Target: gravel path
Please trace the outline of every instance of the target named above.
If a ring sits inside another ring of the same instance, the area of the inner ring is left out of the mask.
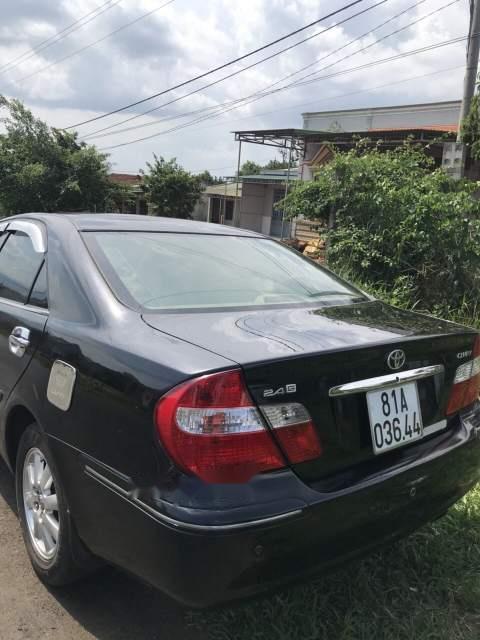
[[[107,568],[82,582],[62,590],[49,590],[39,582],[32,570],[24,547],[18,522],[16,518],[13,479],[4,465],[0,460],[0,636],[2,640],[44,640],[52,638],[64,640],[85,640],[95,638],[102,640],[201,640],[199,633],[186,626],[184,613],[181,608],[160,593],[111,568]]]

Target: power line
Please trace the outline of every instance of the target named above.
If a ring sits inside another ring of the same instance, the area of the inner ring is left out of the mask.
[[[137,101],[103,114],[69,126],[65,129],[75,128],[104,118],[126,110],[130,108],[146,102],[196,81],[243,60],[249,57],[304,31],[321,22],[365,1],[366,0],[353,0],[353,1],[337,10],[330,13],[308,24],[274,40],[245,54],[196,76],[164,90]]]
[[[136,23],[146,18],[175,1],[176,0],[168,0],[168,1],[156,8],[148,12],[125,24],[111,32],[89,44],[84,46],[69,54],[19,79],[18,82],[22,82],[32,77],[49,69],[54,66],[67,60],[104,41],[114,35],[122,31]]]
[[[82,16],[66,27],[38,44],[33,48],[14,58],[0,67],[0,74],[8,72],[25,62],[40,52],[54,45],[89,23],[107,11],[119,4],[123,0],[117,0],[114,2],[108,0],[106,2],[95,9]]]
[[[82,138],[86,140],[94,138],[99,138],[148,127],[155,126],[160,122],[186,116],[208,111],[229,105],[237,104],[253,98],[258,99],[271,95],[266,91],[276,85],[308,68],[313,66],[337,53],[365,37],[413,9],[427,0],[420,0],[404,10],[340,47],[330,52],[321,58],[291,73],[277,81],[268,85],[261,90],[242,98],[203,108],[189,113],[165,118],[158,121],[143,124],[109,132],[105,132],[120,125],[120,123],[93,132]],[[376,41],[341,58],[315,72],[302,77],[304,79],[338,64],[343,61],[352,57],[405,30],[456,3],[459,0],[452,0],[452,1],[391,32]],[[126,121],[132,120],[158,109],[166,105],[161,105],[156,108],[128,119]]]
[[[404,83],[446,73],[447,72],[457,70],[464,67],[461,65],[456,65],[456,66],[444,68],[424,74],[413,76],[396,81],[386,83],[346,93],[332,95],[322,100],[315,100],[299,103],[285,107],[280,108],[239,118],[232,122],[256,119],[263,116],[281,112],[282,111],[292,111],[313,104],[319,105],[335,100],[378,90]],[[235,169],[236,165],[233,164],[227,167],[218,167],[214,169],[207,169],[211,172],[226,169]],[[218,123],[206,127],[202,127],[201,130],[218,126]],[[402,113],[412,113],[416,111],[408,110],[402,109]],[[203,169],[193,171],[193,173],[203,171]],[[431,109],[434,111],[439,111],[442,109]]]
[[[84,139],[89,139],[95,135],[115,128],[149,114],[160,109],[178,102],[207,89],[244,72],[262,63],[272,59],[326,32],[336,28],[353,19],[383,4],[390,0],[381,0],[375,4],[346,18],[339,22],[311,35],[310,36],[274,53],[238,70],[226,75],[178,97],[156,106],[141,113],[132,116],[113,124],[94,131],[89,133]],[[149,126],[157,123],[150,123],[147,125],[139,125],[138,128],[145,126]],[[128,130],[123,129],[117,132]],[[418,0],[424,2],[427,0]],[[274,85],[268,85],[267,88]]]
[[[288,88],[296,88],[300,86],[308,85],[321,80],[339,76],[390,62],[396,61],[401,59],[461,42],[466,40],[469,36],[465,36],[434,44],[371,62],[323,76],[318,77],[302,82],[298,82],[270,91],[271,94],[276,93]],[[144,141],[179,130],[210,118],[212,116],[205,116],[205,117],[192,121],[168,130],[126,142],[102,148],[101,151],[111,150]]]
[[[414,20],[408,24],[395,30],[372,43],[354,52],[343,57],[321,69],[312,72],[303,76],[295,81],[294,85],[302,85],[301,81],[313,76],[317,76],[320,72],[324,71],[341,62],[351,58],[358,53],[363,52],[391,37],[398,34],[423,21],[458,2],[460,0],[451,0],[451,1],[424,15]],[[311,64],[304,66],[304,69],[312,66]]]
[[[311,76],[313,74],[309,74],[295,82],[271,91],[265,91],[262,93],[257,93],[246,97],[231,101],[224,104],[236,105],[240,106],[239,103],[244,102],[245,104],[249,104],[269,95],[294,87],[310,83],[317,80],[317,79],[317,77],[305,82],[300,81]],[[453,3],[452,2],[439,8],[433,12],[424,16],[401,28],[396,30],[392,33],[388,34],[374,43],[372,43],[366,47],[345,57],[315,72],[316,74],[329,68],[337,63],[355,55],[363,50],[368,48],[390,36],[399,32],[406,28],[407,28],[423,20]],[[215,118],[222,114],[237,108],[237,106],[230,106],[230,108],[222,109],[222,105],[215,107],[217,109],[221,109],[218,113],[211,114],[180,125],[171,129],[169,129],[165,132],[159,132],[159,135],[172,132],[199,122],[201,122],[211,117]],[[350,72],[352,70],[345,70],[332,74],[318,78],[318,79],[322,79],[333,77],[336,75],[340,75],[346,72]],[[385,62],[397,58],[397,56],[387,58],[383,61],[377,61],[372,64],[377,64],[380,62]],[[155,136],[155,134],[152,136],[137,139],[137,141],[143,141],[144,139],[148,139]],[[424,51],[424,48],[420,50],[414,50],[414,52],[408,55],[412,55],[415,53]],[[404,54],[399,54],[400,58],[404,56]],[[367,63],[368,67],[373,63]],[[357,70],[358,66],[352,69]],[[211,110],[212,106],[207,109]],[[364,68],[363,64],[360,68]],[[270,86],[279,83],[277,82]],[[135,129],[133,126],[131,129]]]
[[[295,110],[313,104],[317,105],[341,98],[349,97],[377,90],[411,81],[445,73],[446,72],[456,70],[463,67],[463,65],[457,65],[457,66],[445,68],[432,72],[415,76],[408,77],[401,80],[386,83],[372,87],[369,87],[342,94],[335,94],[319,101],[318,99],[272,110],[236,119],[235,121],[255,119],[262,116],[269,115],[283,111]],[[415,110],[405,110],[403,107],[400,112],[415,113]],[[429,109],[432,111],[442,111],[441,107],[436,109]],[[344,117],[354,117],[352,116],[341,116]],[[219,126],[216,124],[210,126]],[[203,126],[203,129],[208,128]]]

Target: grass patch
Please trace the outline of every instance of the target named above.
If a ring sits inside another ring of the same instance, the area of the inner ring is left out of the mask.
[[[480,484],[450,509],[447,515],[380,553],[320,579],[285,590],[279,594],[213,611],[189,613],[190,622],[211,640],[480,640]],[[480,306],[465,303],[454,310],[444,305],[426,311],[417,306],[415,310],[480,329]],[[383,286],[356,282],[361,288],[390,303],[407,309],[412,307],[410,301],[394,294]]]
[[[333,574],[306,584],[293,587],[275,595],[217,610],[189,614],[190,622],[212,640],[480,640],[480,485],[451,508],[446,516],[423,528],[405,540]]]

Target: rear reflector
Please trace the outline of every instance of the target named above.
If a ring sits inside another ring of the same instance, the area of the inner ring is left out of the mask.
[[[480,336],[478,336],[475,342],[472,359],[457,368],[451,393],[446,411],[447,415],[451,415],[472,404],[479,398],[480,392]]]
[[[158,436],[170,457],[180,469],[211,483],[245,483],[258,473],[285,467],[287,462],[249,394],[240,370],[232,370],[193,379],[174,388],[160,399],[155,409],[155,422]],[[281,447],[290,462],[300,462],[320,455],[321,450],[310,418],[303,405],[288,405],[269,407],[277,413],[272,417],[262,408],[277,436]]]

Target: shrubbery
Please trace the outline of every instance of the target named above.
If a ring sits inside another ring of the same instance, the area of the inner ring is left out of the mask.
[[[69,211],[102,209],[106,201],[115,193],[116,187],[109,182],[107,156],[97,151],[95,147],[79,141],[76,134],[53,128],[37,118],[18,100],[8,100],[0,95],[0,122],[5,130],[0,135],[0,198],[2,214],[13,214],[28,211]]]
[[[303,214],[306,218],[327,220],[332,209],[336,212],[336,227],[330,232],[329,265],[358,282],[363,282],[372,290],[386,295],[395,304],[447,315],[453,310],[462,310],[465,317],[476,315],[480,291],[480,203],[473,194],[480,186],[476,183],[453,180],[440,169],[435,169],[433,162],[423,151],[408,145],[394,150],[368,149],[360,144],[356,149],[347,153],[337,153],[332,161],[318,172],[314,181],[300,184],[287,198],[286,206],[289,216]]]

